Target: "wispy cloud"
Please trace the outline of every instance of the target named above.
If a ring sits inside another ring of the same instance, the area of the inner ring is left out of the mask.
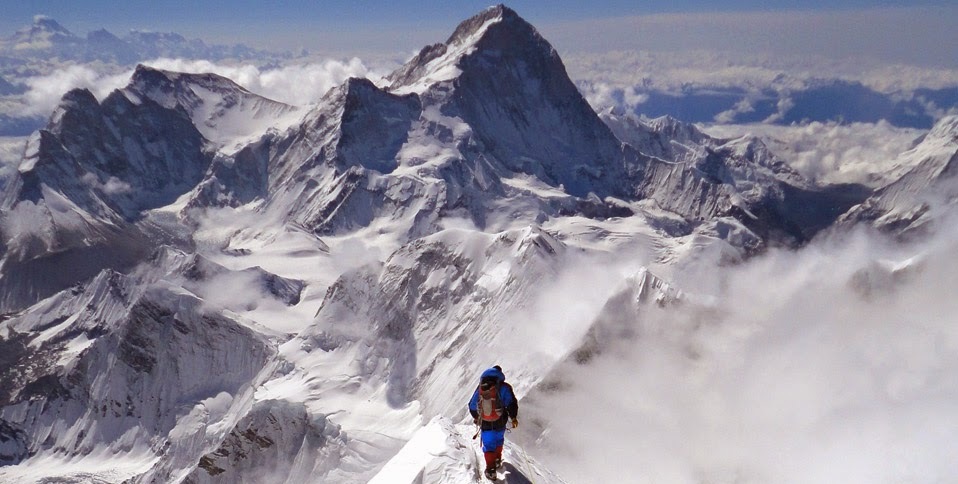
[[[743,265],[670,276],[686,291],[713,297],[708,310],[650,306],[638,319],[625,321],[632,336],[609,341],[604,354],[585,366],[567,365],[556,372],[566,390],[537,394],[526,410],[528,422],[549,421],[547,433],[530,445],[535,455],[572,482],[618,482],[631,475],[638,482],[772,482],[795,483],[832,482],[934,482],[953,477],[953,430],[958,427],[958,384],[952,376],[958,369],[958,335],[951,317],[958,309],[950,291],[958,282],[958,260],[953,258],[958,232],[944,223],[945,231],[915,246],[897,246],[861,232],[839,238],[820,240],[800,251],[772,251]]]
[[[49,115],[57,105],[62,95],[74,88],[83,88],[88,89],[101,99],[114,89],[121,87],[127,83],[132,71],[119,73],[114,69],[97,69],[90,65],[69,65],[55,70],[48,74],[28,78],[23,81],[28,89],[22,98],[25,106],[21,114],[28,115]]]
[[[27,141],[27,137],[0,137],[0,191],[3,188],[5,181],[9,179],[13,174],[22,157],[25,147]]]

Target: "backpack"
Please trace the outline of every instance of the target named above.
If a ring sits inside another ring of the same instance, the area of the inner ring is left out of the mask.
[[[479,389],[478,410],[482,421],[489,422],[495,422],[501,419],[505,412],[500,398],[499,391],[500,387],[498,381],[493,379],[484,379],[480,384]]]

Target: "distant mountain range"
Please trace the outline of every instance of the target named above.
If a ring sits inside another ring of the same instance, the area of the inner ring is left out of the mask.
[[[87,62],[98,61],[122,64],[133,64],[142,60],[162,57],[218,60],[227,59],[246,60],[280,56],[277,54],[251,48],[241,44],[231,45],[210,45],[198,39],[187,39],[180,34],[131,30],[123,36],[118,36],[104,29],[89,32],[85,37],[74,34],[49,16],[36,15],[32,25],[22,28],[9,37],[0,40],[0,65],[18,60],[38,59]]]

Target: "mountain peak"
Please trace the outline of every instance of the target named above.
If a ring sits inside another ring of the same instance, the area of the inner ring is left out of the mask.
[[[148,82],[165,79],[170,80],[169,72],[142,64],[137,64],[131,79],[131,83]]]
[[[537,50],[542,50],[551,56],[556,54],[551,46],[541,37],[533,26],[523,19],[512,9],[500,4],[486,9],[460,23],[445,42],[424,47],[416,56],[388,77],[391,82],[390,90],[400,93],[419,92],[437,83],[454,79],[462,72],[461,67],[462,60],[466,57],[487,51],[522,50],[534,45]]]
[[[58,33],[70,36],[73,34],[51,17],[44,15],[34,15],[32,29],[34,31],[45,31],[53,33]]]
[[[239,92],[249,94],[247,90],[230,79],[213,73],[186,73],[163,70],[138,63],[135,69],[128,88],[152,98],[156,101],[164,104],[161,100],[171,94],[190,86],[200,86],[206,89],[217,91]]]
[[[18,30],[10,37],[7,40],[16,46],[17,49],[47,49],[59,45],[69,45],[74,44],[80,39],[49,16],[42,15],[36,15],[33,20],[33,23]]]
[[[502,21],[519,22],[529,25],[526,21],[519,16],[515,11],[502,4],[499,4],[488,8],[468,19],[461,22],[450,36],[445,43],[449,45],[468,39],[480,32],[489,24]]]

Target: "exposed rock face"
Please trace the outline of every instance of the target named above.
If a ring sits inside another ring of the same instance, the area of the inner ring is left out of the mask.
[[[607,110],[601,117],[623,141],[650,160],[635,183],[634,197],[655,200],[659,207],[677,213],[694,224],[725,217],[734,217],[763,241],[795,245],[803,243],[828,226],[845,210],[867,197],[870,192],[865,186],[845,185],[821,187],[813,186],[771,152],[761,140],[748,136],[731,140],[715,139],[670,117],[644,120]]]
[[[192,484],[215,483],[307,482],[321,479],[340,464],[340,460],[345,451],[345,436],[336,425],[329,422],[325,416],[312,416],[302,404],[294,404],[286,401],[268,400],[257,403],[234,427],[216,450],[201,457],[198,466],[183,482]]]
[[[168,481],[183,468],[192,468],[198,451],[219,438],[213,427],[222,419],[237,418],[211,408],[241,406],[251,397],[253,384],[276,352],[267,339],[234,320],[204,308],[201,300],[158,279],[154,271],[132,277],[106,271],[87,285],[53,296],[27,314],[2,322],[7,368],[2,377],[4,392],[0,401],[0,421],[16,443],[28,452],[83,456],[105,447],[114,452],[152,452],[166,456],[148,475]],[[183,410],[193,408],[194,416],[184,419]],[[10,453],[23,458],[23,451]]]
[[[33,136],[14,179],[8,184],[0,205],[2,214],[3,270],[0,274],[0,309],[9,310],[20,309],[75,283],[88,279],[104,268],[125,270],[152,251],[153,244],[142,228],[134,225],[144,211],[169,204],[192,189],[203,179],[212,158],[201,135],[182,111],[163,107],[148,99],[133,102],[120,92],[114,92],[100,104],[88,90],[74,90],[65,95],[46,128]]]
[[[27,436],[23,431],[0,420],[0,465],[7,465],[16,464],[27,458],[29,454],[26,444]]]

